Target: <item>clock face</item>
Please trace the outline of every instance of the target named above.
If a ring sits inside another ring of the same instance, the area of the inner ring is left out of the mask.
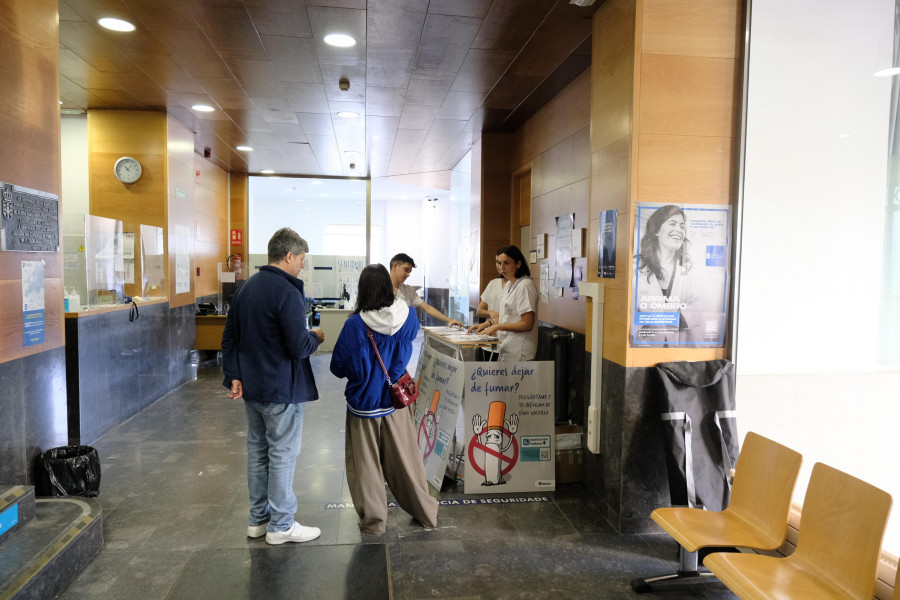
[[[115,177],[124,183],[135,183],[141,176],[142,172],[142,168],[140,164],[136,159],[129,157],[122,157],[117,160],[114,166]]]

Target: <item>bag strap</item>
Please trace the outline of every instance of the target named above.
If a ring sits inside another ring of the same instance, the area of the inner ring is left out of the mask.
[[[386,376],[387,383],[389,386],[392,385],[389,375],[386,369],[379,352],[374,340],[371,330],[366,325],[366,331],[374,350],[379,363]]]

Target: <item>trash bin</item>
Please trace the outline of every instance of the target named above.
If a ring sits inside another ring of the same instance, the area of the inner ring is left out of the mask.
[[[728,506],[731,489],[731,473],[738,457],[738,442],[735,401],[735,381],[733,364],[727,359],[710,361],[686,361],[659,363],[656,368],[660,380],[662,400],[661,412],[667,444],[667,463],[672,506],[688,506],[719,512]]]
[[[41,496],[76,496],[95,497],[99,495],[99,489],[101,473],[99,455],[94,447],[78,445],[54,448],[46,451],[40,455],[38,463],[37,484],[37,494]]]

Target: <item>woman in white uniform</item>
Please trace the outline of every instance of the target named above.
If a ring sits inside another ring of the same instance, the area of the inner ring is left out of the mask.
[[[515,246],[507,246],[497,251],[496,265],[501,275],[507,282],[501,291],[499,310],[499,320],[490,318],[483,323],[470,327],[469,331],[498,337],[500,341],[500,361],[522,361],[533,360],[537,349],[538,330],[536,323],[538,292],[530,274],[526,259],[520,249]]]
[[[476,311],[476,316],[497,322],[500,322],[500,303],[502,292],[508,282],[501,274],[498,266],[498,277],[493,279],[489,282],[481,296],[481,301]],[[498,351],[495,346],[487,350],[478,349],[478,360],[497,360]]]

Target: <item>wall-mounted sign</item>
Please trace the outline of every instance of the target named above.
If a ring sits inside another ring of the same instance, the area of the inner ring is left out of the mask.
[[[630,341],[632,347],[666,347],[673,348],[724,347],[728,312],[728,296],[730,253],[730,207],[726,205],[637,203],[634,236],[634,300],[631,310],[632,323]]]
[[[230,241],[231,245],[235,246],[239,246],[243,244],[242,239],[242,229],[230,229]]]
[[[0,228],[0,248],[4,251],[39,252],[56,252],[59,248],[59,204],[57,195],[12,184],[0,182],[2,196]]]

